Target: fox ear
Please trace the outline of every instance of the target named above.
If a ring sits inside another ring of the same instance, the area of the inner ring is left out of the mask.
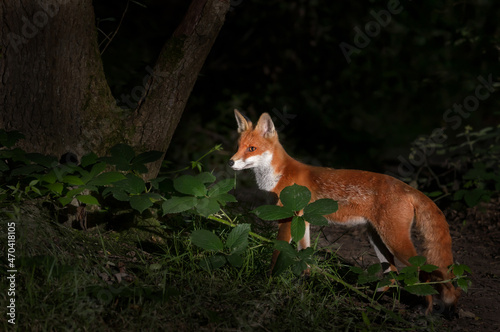
[[[264,138],[270,138],[276,135],[276,132],[274,124],[271,118],[268,113],[263,113],[260,117],[256,126],[256,130],[259,131]]]
[[[238,133],[241,133],[252,128],[252,123],[249,119],[244,116],[236,109],[234,111],[236,119],[238,126]]]

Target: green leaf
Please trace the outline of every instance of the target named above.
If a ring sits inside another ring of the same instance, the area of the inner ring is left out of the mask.
[[[279,251],[285,255],[293,258],[297,257],[297,252],[289,242],[278,240],[274,240],[274,249],[278,250]]]
[[[213,233],[207,230],[202,229],[200,230],[196,230],[192,232],[191,237],[191,242],[195,245],[205,250],[216,251],[223,251],[223,244],[219,237]]]
[[[307,263],[301,260],[302,261],[295,262],[292,266],[292,272],[293,272],[295,276],[300,276],[308,267]]]
[[[49,183],[45,185],[46,188],[55,193],[59,195],[61,195],[64,187],[62,183]]]
[[[244,261],[242,257],[238,254],[237,253],[233,253],[233,254],[227,256],[226,258],[230,265],[234,266],[235,267],[239,267],[243,266]]]
[[[84,185],[84,182],[79,177],[75,176],[67,175],[68,176],[64,176],[62,180],[63,182],[73,186],[76,185]]]
[[[197,204],[198,200],[194,197],[190,196],[182,197],[177,197],[175,196],[167,200],[162,204],[162,208],[164,215],[170,213],[179,213],[185,211],[186,211],[192,208]]]
[[[220,210],[220,206],[216,199],[210,198],[206,198],[206,197],[198,200],[198,202],[196,206],[196,211],[197,209],[198,213],[205,217],[209,217],[208,216],[216,213]]]
[[[307,205],[311,199],[311,193],[307,187],[294,184],[283,189],[280,194],[280,199],[283,206],[293,211],[299,211],[303,209]]]
[[[437,266],[430,264],[426,264],[420,267],[421,272],[422,271],[427,272],[429,273],[434,271],[438,269],[438,266]]]
[[[404,287],[405,290],[412,294],[418,295],[421,296],[437,294],[439,293],[430,285],[424,284],[418,284],[416,285],[412,285]]]
[[[62,206],[65,206],[70,203],[73,199],[72,197],[62,197],[58,198],[58,200]]]
[[[100,205],[96,198],[90,195],[80,195],[75,198],[82,203],[89,205]]]
[[[199,180],[204,183],[213,183],[216,179],[216,177],[211,173],[207,172],[203,172],[195,176],[195,178]]]
[[[453,274],[456,276],[460,276],[464,275],[465,272],[472,273],[470,269],[467,265],[461,264],[454,264],[452,268]]]
[[[324,217],[320,215],[305,215],[303,216],[305,220],[314,225],[321,226],[326,226],[329,224],[328,220]]]
[[[138,164],[144,164],[154,162],[158,160],[163,157],[163,152],[159,151],[149,151],[140,154],[131,160],[131,163],[135,165]]]
[[[33,173],[40,172],[46,169],[43,166],[31,164],[29,165],[24,166],[14,169],[11,173],[12,176],[19,176],[19,175],[23,176],[30,175]]]
[[[71,199],[76,195],[81,193],[82,192],[87,188],[84,187],[78,187],[76,188],[71,190],[67,192],[65,196]]]
[[[457,286],[461,288],[464,292],[468,292],[467,291],[469,287],[469,280],[465,279],[458,279],[457,282]]]
[[[118,144],[114,146],[110,149],[111,156],[115,157],[122,158],[128,162],[129,162],[135,157],[135,153],[131,146],[130,146],[126,144]]]
[[[131,196],[121,188],[115,187],[107,187],[102,193],[102,194],[105,198],[110,192],[114,198],[119,201],[130,201]]]
[[[251,212],[255,214],[260,218],[267,221],[275,220],[279,220],[291,217],[294,215],[293,211],[285,207],[278,206],[274,205],[264,205],[255,209]]]
[[[423,266],[426,262],[427,261],[426,257],[422,256],[415,256],[408,259],[409,263],[415,266],[419,266],[417,267]]]
[[[371,265],[367,268],[367,273],[370,275],[374,275],[378,273],[382,270],[382,265],[379,263]]]
[[[328,215],[337,211],[338,209],[338,202],[331,199],[325,198],[323,199],[319,199],[313,202],[304,208],[304,214],[305,218],[309,221],[307,217],[307,216],[314,215],[318,215],[323,216]]]
[[[226,243],[226,248],[228,248],[230,252],[235,253],[239,253],[243,251],[247,248],[248,244],[248,237],[250,230],[250,224],[239,224],[231,231],[227,238]]]
[[[131,194],[139,194],[145,191],[146,187],[143,179],[133,174],[129,174],[131,173],[125,175],[125,179],[122,180],[114,183],[114,186],[123,190]]]
[[[215,255],[208,258],[203,259],[200,263],[200,267],[206,271],[209,271],[217,269],[225,265],[226,263],[226,258],[222,255]]]
[[[285,271],[292,265],[294,264],[294,261],[292,257],[288,255],[284,254],[283,250],[279,255],[277,259],[276,263],[272,271],[272,276],[277,276],[281,274]]]
[[[153,205],[153,203],[148,195],[133,195],[135,196],[130,196],[130,203],[131,207],[141,213]]]
[[[217,200],[219,203],[220,204],[224,206],[227,202],[237,202],[237,201],[233,195],[226,193],[225,194],[221,194],[216,196],[212,196],[211,198]]]
[[[296,242],[300,241],[304,236],[305,232],[305,223],[303,218],[298,216],[294,216],[291,223],[291,233],[292,239]]]
[[[174,188],[179,192],[184,194],[191,195],[199,197],[203,197],[208,192],[204,184],[201,180],[190,175],[182,175],[174,180]]]
[[[97,176],[93,179],[89,181],[88,182],[89,185],[100,186],[109,185],[116,182],[126,179],[125,175],[120,172],[115,171],[111,171],[109,172],[103,173]]]
[[[57,158],[50,156],[43,155],[38,153],[26,153],[26,158],[31,161],[35,163],[43,166],[49,168],[58,165],[58,161]]]
[[[82,167],[86,167],[88,166],[96,163],[98,159],[98,157],[95,153],[91,152],[91,153],[84,155],[81,159],[80,164]]]
[[[234,188],[235,184],[235,179],[233,178],[229,178],[220,181],[212,186],[208,191],[208,196],[215,196],[223,194],[225,194],[229,191]]]

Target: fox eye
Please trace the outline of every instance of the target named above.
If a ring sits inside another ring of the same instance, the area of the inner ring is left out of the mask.
[[[248,149],[249,152],[252,152],[256,150],[256,147],[250,146]]]

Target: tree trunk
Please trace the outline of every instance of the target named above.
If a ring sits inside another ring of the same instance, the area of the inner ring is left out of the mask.
[[[123,117],[121,109],[117,106],[105,78],[97,41],[94,14],[91,0],[71,1],[59,0],[29,1],[3,0],[0,5],[1,28],[0,43],[0,129],[21,131],[27,138],[19,145],[27,151],[59,156],[67,152],[73,152],[79,157],[91,151],[103,156],[112,145],[123,142],[133,145],[138,151],[153,150],[166,151],[199,72],[224,21],[225,15],[229,9],[229,0],[193,0],[185,17],[170,40],[165,44],[146,87],[146,92],[132,116]],[[150,167],[149,177],[156,176],[161,162]]]

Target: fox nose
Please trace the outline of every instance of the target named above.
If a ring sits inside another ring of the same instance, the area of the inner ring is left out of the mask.
[[[228,164],[231,168],[233,166],[235,162],[233,160],[229,160],[228,163]]]

